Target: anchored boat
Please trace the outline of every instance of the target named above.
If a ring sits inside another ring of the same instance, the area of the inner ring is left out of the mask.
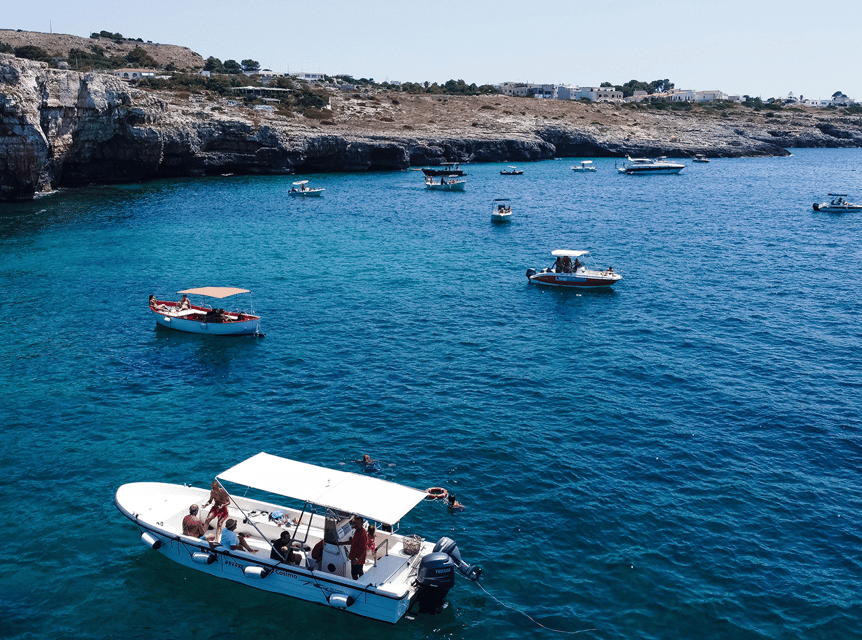
[[[828,193],[832,198],[831,202],[817,203],[813,203],[813,210],[818,211],[832,213],[841,213],[862,210],[862,205],[852,203],[846,200],[847,194]]]
[[[679,174],[681,170],[685,168],[684,164],[668,162],[664,156],[655,159],[647,158],[635,158],[627,157],[629,163],[617,168],[619,172],[629,175],[675,174]]]
[[[426,492],[371,477],[320,467],[267,454],[262,452],[217,475],[217,482],[225,489],[233,485],[243,486],[242,497],[228,492],[228,516],[240,523],[235,530],[256,553],[227,548],[218,541],[184,535],[183,518],[190,513],[189,504],[203,505],[210,494],[208,489],[153,482],[126,483],[116,491],[115,504],[140,530],[142,543],[185,567],[220,578],[390,623],[396,623],[416,602],[420,613],[438,613],[454,581],[456,569],[469,580],[478,580],[482,568],[464,563],[455,542],[445,536],[433,545],[419,537],[397,534],[399,520],[426,497]],[[369,548],[362,575],[354,580],[347,551],[356,515],[378,524],[373,551]],[[297,502],[299,509],[244,496],[250,488]],[[290,553],[280,554],[274,544],[286,530],[290,536]]]
[[[581,172],[594,172],[597,170],[592,161],[587,160],[580,162],[580,165],[571,166],[571,170]]]
[[[492,203],[491,216],[492,222],[507,222],[511,219],[512,213],[511,201],[507,198],[497,198]]]
[[[619,274],[614,272],[612,266],[603,271],[596,266],[589,251],[560,249],[552,251],[552,255],[556,257],[555,263],[550,267],[538,271],[532,268],[527,270],[526,274],[530,283],[557,287],[587,289],[606,289],[611,287],[623,277]],[[583,264],[581,259],[590,259],[595,267],[590,268]]]
[[[294,182],[293,181],[293,186],[288,193],[292,196],[311,197],[317,197],[321,196],[325,188],[308,188],[308,180],[303,180]]]
[[[158,300],[152,294],[149,299],[149,309],[156,314],[157,323],[168,328],[194,333],[218,335],[260,335],[260,316],[255,315],[251,302],[249,290],[229,287],[204,287],[178,291],[182,296],[181,301],[170,301]],[[205,299],[215,299],[219,300],[235,296],[241,294],[249,294],[248,305],[250,312],[243,310],[235,310],[227,311],[222,308],[214,308]],[[187,295],[199,296],[203,301],[194,305]]]
[[[464,171],[460,169],[459,163],[444,163],[438,167],[428,167],[421,169],[426,176],[432,176],[434,177],[454,175],[459,176],[464,175]]]
[[[466,180],[462,177],[454,175],[450,175],[446,176],[440,176],[436,182],[433,176],[426,176],[425,181],[426,188],[431,190],[446,191],[464,191],[466,187]]]
[[[501,170],[500,173],[502,175],[523,175],[524,170],[520,169],[514,166],[509,166],[507,170]]]

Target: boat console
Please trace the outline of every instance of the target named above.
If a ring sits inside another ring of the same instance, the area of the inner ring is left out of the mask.
[[[339,517],[327,514],[324,527],[324,546],[320,570],[344,577],[350,577],[349,564],[347,546],[340,546],[339,543],[346,542],[351,538],[352,530],[349,517]]]

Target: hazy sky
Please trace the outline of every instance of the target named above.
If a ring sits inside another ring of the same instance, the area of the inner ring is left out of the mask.
[[[206,2],[173,2],[154,0],[134,6],[99,0],[81,3],[56,0],[16,2],[4,10],[0,27],[88,36],[103,29],[134,38],[187,46],[203,56],[240,60],[250,58],[275,71],[310,71],[386,80],[443,82],[455,78],[479,84],[512,81],[597,85],[604,81],[620,84],[632,79],[647,81],[666,78],[680,88],[769,97],[786,96],[789,92],[811,98],[826,98],[839,90],[862,102],[862,2],[858,0],[650,0],[609,2],[605,0],[467,0],[448,2],[330,0],[319,3],[264,0],[248,3],[213,0]]]

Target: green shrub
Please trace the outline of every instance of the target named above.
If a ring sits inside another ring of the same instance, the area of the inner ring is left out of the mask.
[[[53,58],[43,49],[34,45],[24,45],[14,48],[14,54],[16,57],[49,63],[49,64],[53,63]]]

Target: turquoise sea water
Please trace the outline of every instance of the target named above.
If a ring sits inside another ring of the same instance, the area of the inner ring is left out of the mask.
[[[860,636],[862,393],[862,215],[814,213],[812,203],[839,189],[862,201],[862,150],[794,150],[792,157],[690,163],[680,176],[620,176],[612,160],[598,159],[596,174],[572,173],[570,159],[524,165],[524,176],[499,176],[504,165],[469,165],[466,193],[426,192],[420,172],[312,176],[312,184],[328,189],[322,199],[292,199],[285,195],[295,177],[226,177],[83,189],[0,208],[0,285],[6,328],[0,350],[0,415],[3,427],[0,574],[0,636],[98,638],[489,638],[560,637],[493,599],[516,607],[544,625],[593,638],[843,638]],[[366,452],[384,462],[382,477],[417,488],[447,486],[468,508],[457,517],[429,501],[402,521],[402,531],[455,538],[466,560],[484,565],[484,589],[459,579],[444,612],[387,625],[213,579],[181,567],[141,545],[137,530],[113,506],[113,493],[124,482],[145,480],[208,485],[215,474],[260,451],[341,469]],[[210,285],[249,287],[266,338],[219,339],[158,329],[145,303],[150,293],[173,299],[178,289]],[[602,268],[611,265],[625,278],[611,293],[563,293],[529,285],[524,271],[551,265],[554,248],[590,249]],[[512,197],[515,220],[501,227],[490,224],[491,199]]]

